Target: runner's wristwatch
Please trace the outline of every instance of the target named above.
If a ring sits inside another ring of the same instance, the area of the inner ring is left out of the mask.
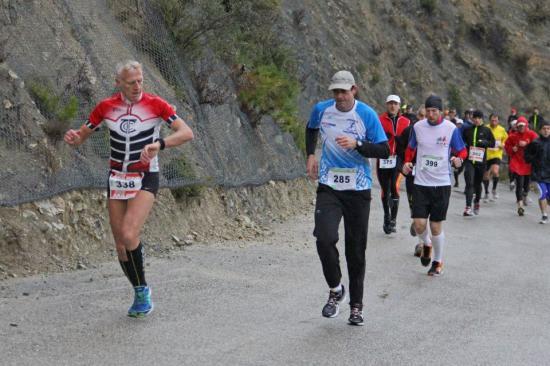
[[[165,143],[164,139],[160,138],[158,138],[153,141],[155,142],[159,142],[160,148],[160,150],[164,150],[165,148]]]
[[[363,142],[360,140],[356,140],[356,149],[361,147],[363,146]]]

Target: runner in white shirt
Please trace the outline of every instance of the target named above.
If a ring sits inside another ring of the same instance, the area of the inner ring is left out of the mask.
[[[442,110],[442,101],[440,97],[432,95],[425,102],[427,118],[414,124],[405,155],[405,162],[403,166],[403,173],[407,174],[415,167],[413,206],[412,218],[414,219],[415,229],[424,244],[422,254],[420,258],[422,265],[428,266],[431,260],[432,244],[434,248],[434,255],[432,265],[427,274],[431,276],[441,275],[443,268],[443,256],[444,236],[442,224],[446,217],[451,189],[451,164],[458,168],[466,156],[466,150],[459,131],[453,123],[443,119]],[[416,167],[412,162],[416,155]],[[430,219],[430,231],[426,226]],[[457,155],[451,157],[451,153]]]

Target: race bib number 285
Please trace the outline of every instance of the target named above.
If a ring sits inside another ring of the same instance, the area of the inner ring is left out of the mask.
[[[329,170],[328,179],[328,185],[335,190],[356,190],[356,176],[357,174],[356,169],[350,168],[333,168]]]

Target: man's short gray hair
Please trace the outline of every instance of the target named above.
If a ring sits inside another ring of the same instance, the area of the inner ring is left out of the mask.
[[[116,76],[117,78],[121,76],[121,75],[124,71],[137,70],[142,70],[142,65],[138,62],[134,60],[126,60],[128,61],[121,62],[116,65]]]

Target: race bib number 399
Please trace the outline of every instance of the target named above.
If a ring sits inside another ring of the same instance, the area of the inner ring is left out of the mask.
[[[328,184],[332,189],[337,190],[356,190],[356,179],[357,173],[356,169],[352,168],[333,168],[329,170],[328,177]]]
[[[143,173],[137,173],[135,172],[127,173],[112,171],[111,170],[109,180],[109,195],[110,199],[125,200],[129,199],[134,198],[141,189],[142,183]]]
[[[438,170],[443,162],[443,158],[441,156],[425,155],[421,157],[421,164],[420,169],[425,170],[431,171]]]

